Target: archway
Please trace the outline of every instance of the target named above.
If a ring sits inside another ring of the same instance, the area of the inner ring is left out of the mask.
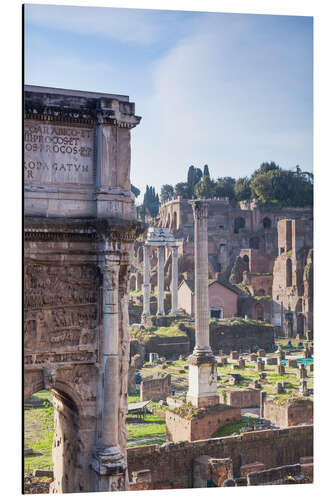
[[[265,296],[266,294],[265,290],[261,288],[262,289],[259,289],[256,293],[257,296]]]
[[[80,473],[84,456],[83,450],[84,446],[80,436],[80,428],[79,409],[73,398],[61,389],[45,389],[44,384],[42,389],[32,393],[31,385],[24,403],[24,473],[31,473],[33,469],[40,469],[49,471],[50,477],[50,493],[72,493],[85,490],[84,485],[80,483]],[[53,471],[53,477],[51,477],[51,471]]]
[[[265,320],[264,319],[264,315],[263,306],[260,304],[256,304],[255,309],[255,316],[256,320],[261,321]]]
[[[242,217],[236,217],[234,221],[234,233],[237,234],[239,233],[239,229],[241,229],[245,227],[245,219]]]
[[[271,219],[269,217],[265,217],[263,220],[263,225],[264,229],[270,229],[272,225]]]

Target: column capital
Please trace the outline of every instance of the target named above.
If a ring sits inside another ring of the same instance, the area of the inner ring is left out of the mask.
[[[208,205],[207,201],[203,200],[192,200],[194,201],[190,201],[190,203],[192,207],[194,218],[195,220],[199,220],[204,218],[208,218]]]

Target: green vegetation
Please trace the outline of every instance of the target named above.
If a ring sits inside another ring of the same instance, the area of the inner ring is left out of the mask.
[[[258,421],[260,420],[252,417],[244,417],[239,421],[230,423],[225,425],[221,427],[214,433],[212,437],[214,438],[223,437],[229,436],[235,433],[239,434],[241,428],[248,426],[252,424],[260,422]]]
[[[152,217],[156,217],[158,213],[159,207],[159,195],[155,192],[155,188],[147,185],[144,197],[143,203],[137,207],[137,218],[140,220],[144,220],[145,216],[148,215]]]
[[[130,423],[126,424],[128,435],[127,439],[129,442],[147,439],[148,440],[156,437],[160,438],[163,443],[165,440],[166,426],[164,418],[150,414],[146,414],[143,422],[134,424]],[[135,444],[131,443],[131,446],[145,445],[149,443],[146,442]]]
[[[54,412],[52,404],[50,403],[51,395],[49,391],[44,390],[34,394],[26,403],[28,407],[30,404],[35,405],[30,409],[25,409],[24,414],[24,443],[25,447],[32,448],[33,454],[24,457],[24,466],[25,472],[37,468],[53,468],[52,457],[53,427]]]
[[[161,201],[164,202],[176,195],[186,199],[197,198],[228,197],[231,203],[243,200],[256,200],[258,204],[269,206],[280,206],[301,207],[313,205],[313,173],[305,172],[297,165],[294,170],[283,169],[274,162],[263,162],[250,178],[244,177],[236,179],[229,177],[220,177],[215,180],[211,178],[207,164],[203,170],[192,165],[188,168],[187,181],[178,183],[174,186],[167,184],[161,187]]]
[[[168,337],[184,337],[185,333],[180,328],[179,323],[174,323],[167,327],[148,327],[143,330],[136,328],[130,328],[130,335],[131,339],[135,340],[139,340],[141,342],[145,342],[149,341],[149,339],[157,337],[165,338]]]

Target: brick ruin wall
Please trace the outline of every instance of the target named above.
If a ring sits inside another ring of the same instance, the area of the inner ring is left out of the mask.
[[[276,404],[272,401],[266,400],[264,404],[264,418],[269,420],[275,425],[282,428],[301,424],[313,422],[313,401],[304,402],[299,403],[301,404],[279,405]]]
[[[186,440],[191,441],[195,441],[209,438],[221,427],[229,423],[240,420],[241,416],[239,408],[226,407],[221,411],[214,413],[213,411],[200,418],[188,420],[179,416],[171,411],[166,412],[166,439],[172,441],[182,441]]]
[[[131,357],[137,354],[141,354],[147,362],[149,359],[149,353],[152,352],[158,353],[159,356],[162,357],[178,359],[180,354],[186,356],[190,354],[190,342],[187,336],[185,334],[184,336],[170,337],[157,337],[151,338],[148,342],[140,343],[136,340],[131,340],[130,347],[130,355]]]
[[[251,408],[260,406],[260,390],[253,389],[251,390],[226,390],[226,403],[231,406],[239,408]]]
[[[247,325],[211,325],[210,326],[210,344],[214,353],[218,355],[219,349],[226,353],[230,353],[232,350],[245,351],[251,351],[252,346],[256,345],[263,349],[267,352],[271,352],[274,342],[274,328],[271,326],[245,324]]]
[[[132,448],[128,449],[128,468],[131,481],[133,471],[145,469],[150,469],[152,478],[150,489],[183,488],[189,488],[193,486],[193,461],[204,454],[216,458],[231,458],[233,463],[233,472],[235,477],[240,476],[240,468],[242,464],[241,457],[245,455],[247,463],[261,462],[268,468],[299,463],[300,457],[313,456],[313,426],[299,426],[276,430],[268,430],[245,433],[241,435],[190,442],[168,443],[162,446],[154,445]]]
[[[145,401],[150,400],[155,401],[166,400],[167,396],[171,395],[171,375],[167,374],[166,376],[146,380],[142,380],[140,387],[140,401]]]

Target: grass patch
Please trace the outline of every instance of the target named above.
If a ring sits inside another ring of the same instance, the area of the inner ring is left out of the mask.
[[[126,424],[127,430],[127,440],[130,441],[145,439],[149,439],[153,437],[160,437],[163,442],[165,441],[166,426],[164,418],[150,414],[146,414],[144,422],[137,424]],[[142,444],[147,444],[146,442]]]
[[[244,417],[239,421],[230,423],[225,425],[221,427],[213,434],[213,438],[230,436],[231,435],[235,433],[239,434],[241,428],[245,427],[252,424],[260,422],[258,421],[260,420],[252,417]]]
[[[25,447],[31,447],[33,451],[32,455],[24,457],[24,468],[26,473],[29,469],[40,468],[53,468],[52,457],[53,431],[54,419],[54,412],[53,407],[50,402],[51,394],[47,391],[40,391],[26,402],[41,400],[41,406],[39,407],[28,409],[24,411],[24,443]]]

